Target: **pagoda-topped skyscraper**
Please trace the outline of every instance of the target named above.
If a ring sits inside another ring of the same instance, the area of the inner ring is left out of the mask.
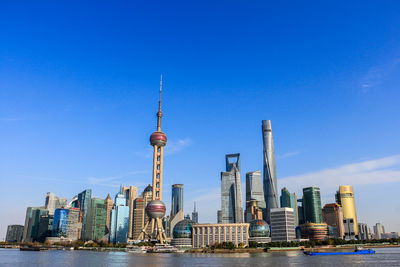
[[[139,239],[145,240],[147,236],[150,240],[154,240],[162,244],[165,243],[166,235],[162,225],[162,219],[164,216],[166,211],[166,207],[162,200],[162,189],[163,167],[163,153],[167,140],[166,134],[161,131],[161,121],[162,115],[161,106],[162,84],[162,75],[160,81],[159,102],[159,106],[157,114],[157,130],[150,135],[150,144],[154,147],[153,162],[153,176],[152,191],[153,189],[152,199],[146,207],[146,212],[149,218],[144,227]],[[150,231],[145,231],[149,228],[150,226]]]

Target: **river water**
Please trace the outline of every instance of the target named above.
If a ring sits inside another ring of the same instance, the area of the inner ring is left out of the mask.
[[[45,251],[39,252],[21,251],[14,249],[0,249],[0,266],[91,266],[95,267],[110,266],[116,267],[129,266],[202,266],[210,267],[213,266],[225,266],[229,267],[240,266],[333,266],[337,267],[342,266],[400,266],[400,248],[377,248],[376,254],[368,255],[314,256],[305,256],[300,251],[292,252],[255,253],[253,254],[244,253],[226,254],[134,254],[123,252],[103,252],[81,251]]]

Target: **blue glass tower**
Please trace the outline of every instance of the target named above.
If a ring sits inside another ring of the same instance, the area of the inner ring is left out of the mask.
[[[67,209],[56,209],[54,213],[53,222],[52,236],[55,237],[65,237],[67,236],[68,216],[69,210]]]
[[[129,227],[129,216],[130,212],[129,206],[126,205],[126,199],[125,195],[120,192],[115,196],[115,206],[111,213],[110,239],[110,243],[125,243],[127,242]]]
[[[81,237],[82,237],[86,238],[87,234],[86,235],[87,218],[90,201],[92,196],[92,192],[91,189],[87,189],[78,194],[78,202],[79,207],[82,212],[82,228]]]
[[[172,192],[171,211],[171,217],[174,217],[179,211],[183,209],[183,184],[173,184],[172,187]]]

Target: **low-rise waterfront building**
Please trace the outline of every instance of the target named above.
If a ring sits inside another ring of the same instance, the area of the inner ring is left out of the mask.
[[[328,225],[325,223],[305,223],[307,224],[300,225],[301,237],[302,238],[311,240],[315,240],[319,241],[327,239],[328,235]]]
[[[383,233],[381,236],[382,239],[399,239],[400,237],[400,232],[391,232],[389,233]]]
[[[237,246],[242,243],[247,246],[249,237],[248,233],[249,227],[249,223],[231,223],[227,224],[198,224],[192,225],[193,229],[193,237],[192,242],[194,248],[200,248],[209,246],[215,243],[232,242]]]

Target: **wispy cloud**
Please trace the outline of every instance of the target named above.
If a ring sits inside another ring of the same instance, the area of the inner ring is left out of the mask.
[[[354,185],[376,184],[391,183],[396,183],[400,182],[400,155],[394,155],[394,156],[364,161],[356,163],[343,165],[336,168],[330,168],[304,174],[282,178],[278,181],[281,186],[285,186],[292,190],[299,191],[305,187],[312,186],[316,186],[320,187],[323,194],[336,190],[338,186],[347,184]]]
[[[176,141],[173,140],[168,143],[165,149],[165,155],[169,155],[177,153],[184,149],[192,144],[192,140],[189,138],[185,138],[183,139],[179,139]]]
[[[400,70],[400,58],[395,58],[395,59],[387,63],[380,65],[372,67],[361,80],[361,89],[363,93],[368,93],[371,89],[372,88],[379,86],[388,79],[395,74],[399,76]]]
[[[297,155],[300,154],[300,151],[294,151],[285,153],[284,154],[277,157],[279,159],[284,159],[292,157]]]
[[[96,185],[111,187],[115,188],[120,186],[124,179],[130,177],[134,175],[147,174],[149,174],[149,171],[134,171],[130,172],[118,175],[100,178],[95,177],[91,177],[87,178],[89,184]],[[136,186],[141,187],[143,187],[148,184],[139,181],[135,181],[137,182],[130,182]]]

